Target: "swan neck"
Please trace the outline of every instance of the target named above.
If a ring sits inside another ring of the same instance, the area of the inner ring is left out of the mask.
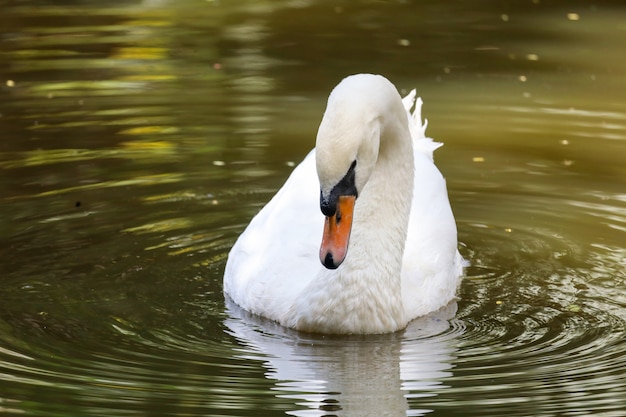
[[[411,206],[414,176],[414,165],[412,144],[405,118],[386,119],[382,125],[378,159],[370,178],[358,198],[354,218],[354,231],[361,234],[353,237],[350,249],[355,251],[353,262],[360,264],[368,261],[372,267],[379,270],[377,275],[384,278],[389,283],[396,283],[400,286],[400,274]]]
[[[303,297],[289,313],[290,320],[294,320],[294,327],[307,331],[330,333],[380,333],[403,329],[408,321],[402,299],[401,276],[402,260],[407,232],[413,188],[413,152],[408,127],[392,118],[382,125],[378,158],[371,176],[356,201],[350,243],[345,261],[338,269],[330,270],[323,268],[310,287],[305,292]]]

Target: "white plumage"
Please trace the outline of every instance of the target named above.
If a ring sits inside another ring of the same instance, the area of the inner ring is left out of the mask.
[[[393,85],[382,76],[359,74],[345,78],[332,92],[317,137],[316,147],[294,170],[284,185],[271,200],[253,219],[234,245],[229,255],[224,276],[224,291],[236,303],[247,310],[299,330],[328,333],[384,333],[402,329],[413,319],[438,309],[454,299],[464,262],[457,250],[457,232],[443,177],[433,162],[433,151],[442,145],[425,136],[426,123],[421,122],[421,99],[417,99],[413,113],[409,111],[415,101],[415,90],[402,100]],[[337,269],[326,269],[320,262],[320,245],[325,217],[320,210],[320,188],[324,197],[340,182],[355,160],[354,181],[357,191],[352,228],[345,260]]]

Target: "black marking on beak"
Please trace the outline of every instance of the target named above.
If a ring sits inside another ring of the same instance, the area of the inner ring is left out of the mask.
[[[328,269],[337,269],[339,265],[336,265],[334,261],[333,257],[331,253],[327,253],[325,258],[323,261],[323,265]]]
[[[324,196],[322,191],[320,191],[320,207],[321,211],[325,216],[330,217],[336,213],[337,209],[337,202],[340,195],[352,195],[358,198],[358,193],[355,182],[355,168],[358,161],[354,160],[346,174],[331,190],[328,196]]]

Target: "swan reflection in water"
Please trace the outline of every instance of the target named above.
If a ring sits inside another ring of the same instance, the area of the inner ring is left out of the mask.
[[[458,320],[452,321],[457,309],[456,301],[435,312],[412,321],[405,330],[391,334],[360,336],[333,336],[304,333],[285,328],[271,321],[250,314],[227,299],[227,311],[229,316],[225,321],[226,329],[244,347],[234,357],[263,361],[263,366],[268,370],[265,377],[275,381],[276,397],[294,399],[294,406],[300,409],[286,411],[287,415],[304,416],[343,415],[348,416],[415,416],[428,414],[431,410],[426,408],[410,409],[419,404],[419,398],[437,396],[437,390],[445,387],[443,380],[453,375],[451,370],[457,347],[456,339],[462,332],[462,327]]]

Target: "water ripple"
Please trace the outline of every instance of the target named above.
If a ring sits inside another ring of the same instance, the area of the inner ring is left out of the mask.
[[[471,263],[461,290],[457,320],[464,322],[465,330],[457,339],[460,347],[453,376],[444,381],[451,386],[442,396],[459,400],[462,405],[478,406],[487,414],[527,415],[530,409],[532,415],[548,415],[579,411],[589,407],[598,410],[615,410],[626,406],[626,379],[622,374],[626,367],[620,357],[625,345],[626,318],[624,314],[624,299],[617,287],[624,288],[624,277],[618,265],[624,258],[624,250],[612,246],[603,248],[605,255],[583,243],[574,243],[566,234],[555,234],[554,230],[546,227],[524,228],[509,220],[507,226],[472,224],[460,225],[465,237],[464,250]],[[578,201],[575,205],[586,209],[592,214],[605,210],[604,206]],[[537,224],[544,223],[553,214],[537,213]],[[518,209],[526,213],[534,211],[527,203],[519,202]],[[510,404],[525,404],[522,412],[511,412]],[[432,406],[449,407],[449,402],[433,401]],[[479,394],[469,401],[467,393],[474,390]],[[501,258],[500,253],[513,254],[512,258]],[[624,219],[622,213],[617,215],[620,222]],[[605,288],[608,281],[613,290]]]
[[[345,415],[463,415],[531,416],[582,415],[623,416],[626,409],[626,316],[624,152],[626,117],[623,87],[623,13],[601,4],[580,12],[580,20],[568,20],[560,2],[508,10],[499,17],[479,3],[470,13],[441,12],[444,2],[356,2],[331,9],[316,1],[244,2],[177,2],[145,1],[117,6],[87,2],[81,6],[46,5],[24,0],[3,3],[0,55],[3,59],[0,168],[3,172],[0,310],[0,413],[54,416],[79,415]],[[246,224],[289,174],[284,162],[297,160],[312,146],[326,90],[356,63],[399,75],[398,87],[422,89],[434,136],[447,144],[435,157],[447,178],[464,257],[471,261],[454,304],[391,335],[335,337],[297,333],[244,313],[224,301],[221,279],[228,250]],[[372,46],[384,48],[384,59],[372,59]],[[302,71],[325,62],[325,71]],[[426,27],[415,23],[417,5]],[[434,53],[406,53],[417,47]]]

